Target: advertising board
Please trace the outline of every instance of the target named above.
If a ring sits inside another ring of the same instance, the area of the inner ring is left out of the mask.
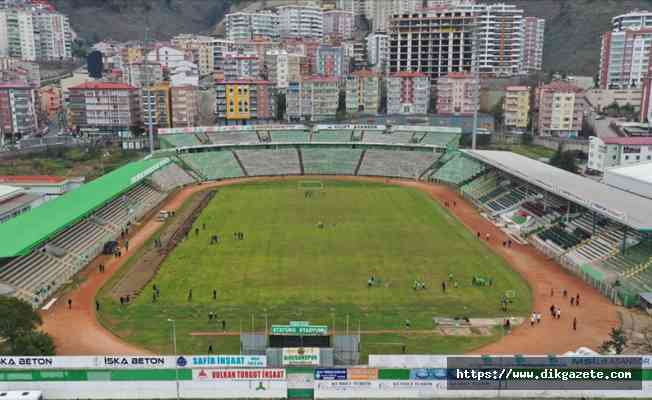
[[[301,347],[299,348],[283,348],[282,357],[282,366],[318,366],[320,362],[320,348],[305,348]]]
[[[219,369],[201,369],[193,370],[193,380],[206,381],[221,381],[264,380],[270,381],[273,380],[286,380],[285,369],[268,369],[222,368]]]
[[[267,366],[267,361],[266,356],[248,355],[184,355],[176,357],[175,366],[183,368],[200,368],[223,367],[239,367],[248,368],[255,367],[262,368]]]
[[[317,368],[314,373],[315,380],[347,380],[347,369],[343,368]]]

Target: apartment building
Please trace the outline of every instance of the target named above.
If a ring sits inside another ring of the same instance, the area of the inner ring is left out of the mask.
[[[471,10],[461,10],[445,8],[418,14],[396,16],[390,19],[388,32],[389,36],[389,73],[395,73],[403,71],[418,71],[426,74],[433,80],[453,72],[463,72],[472,70],[473,60],[473,33],[475,17]]]
[[[213,72],[223,71],[224,64],[225,55],[236,50],[236,46],[235,42],[227,40],[221,39],[215,39],[211,42],[211,46],[213,53]]]
[[[367,0],[336,0],[336,8],[342,10],[350,11],[356,16],[361,15],[365,15],[366,7]],[[373,1],[369,0],[367,1]]]
[[[564,81],[554,81],[549,84],[540,86],[538,90],[538,102],[539,110],[538,131],[540,136],[571,137],[576,137],[581,130],[584,116],[586,109],[585,92],[580,88]]]
[[[436,103],[437,113],[448,115],[471,115],[475,112],[477,105],[477,97],[479,82],[473,74],[460,72],[449,73],[446,77],[438,77],[436,86],[437,92]]]
[[[279,39],[279,15],[270,11],[260,11],[252,13],[242,12],[233,13],[225,15],[225,21],[226,39],[235,42],[247,41],[259,38],[268,38],[274,40]]]
[[[240,79],[240,80],[224,80],[215,82],[216,90],[216,114],[219,119],[223,119],[225,124],[246,124],[251,121],[271,120],[273,116],[273,98],[271,88],[271,82],[263,80]]]
[[[503,109],[504,125],[508,128],[524,130],[528,127],[529,122],[530,100],[530,88],[526,86],[508,86],[505,90],[505,95],[503,101]]]
[[[14,8],[0,9],[0,56],[5,57],[9,56],[29,61],[54,61],[72,58],[72,33],[67,16],[44,9]]]
[[[589,137],[589,148],[588,167],[593,170],[604,172],[608,168],[633,165],[643,163],[648,163],[652,162],[652,137],[611,137],[605,138]]]
[[[408,115],[423,114],[427,114],[431,93],[431,81],[427,74],[420,72],[409,72],[405,71],[392,74],[387,79],[387,114],[403,114]]]
[[[321,40],[323,36],[323,11],[318,7],[306,5],[289,5],[276,8],[279,16],[279,31],[281,38],[293,38],[314,39]]]
[[[480,73],[498,76],[510,76],[519,74],[522,69],[524,42],[524,11],[513,5],[503,4],[481,4],[463,3],[450,10],[464,14],[470,13],[475,16],[476,26],[476,65]]]
[[[339,89],[341,82],[338,77],[308,76],[302,78],[301,82],[290,82],[286,96],[287,112],[287,116],[290,121],[295,120],[305,120],[316,121],[335,118],[337,111],[339,99]]]
[[[375,32],[368,35],[366,39],[366,43],[367,59],[369,64],[374,71],[383,73],[387,70],[387,66],[389,57],[388,48],[388,35],[383,32]]]
[[[323,12],[323,32],[325,37],[337,38],[345,40],[351,39],[353,35],[354,21],[354,13],[351,11],[347,11],[338,9]]]
[[[347,76],[345,80],[346,100],[346,109],[348,113],[364,113],[377,114],[380,106],[380,74],[369,70],[358,70]]]
[[[72,125],[81,133],[90,135],[105,134],[129,134],[142,125],[142,111],[140,105],[138,89],[125,83],[89,82],[68,88],[68,106]]]
[[[171,86],[172,118],[172,127],[190,127],[197,126],[199,119],[199,89],[197,86],[187,85],[182,86]]]
[[[534,17],[526,17],[522,20],[524,21],[523,48],[523,72],[529,73],[542,70],[543,66],[543,53],[545,29],[545,19]]]
[[[62,14],[54,12],[38,12],[33,14],[36,28],[38,29],[38,38],[40,46],[40,59],[54,61],[72,59],[72,33],[69,22],[68,17]]]
[[[305,56],[298,54],[290,54],[284,50],[271,50],[266,53],[264,61],[265,69],[267,72],[267,79],[271,81],[278,89],[287,89],[290,81],[299,81],[301,76],[301,65],[305,60]]]
[[[149,128],[150,122],[155,129],[160,128],[172,128],[172,108],[171,87],[169,82],[162,82],[151,86],[147,86],[141,89],[141,101],[143,125]]]
[[[227,52],[224,56],[223,72],[226,80],[251,79],[260,79],[261,70],[260,61],[257,55],[253,53]]]
[[[164,68],[168,69],[172,69],[178,64],[182,62],[186,61],[186,56],[185,52],[176,48],[169,46],[156,46],[156,48],[148,53],[147,58],[148,63],[157,63],[161,64]]]
[[[41,114],[46,119],[40,123],[46,123],[49,121],[54,121],[61,110],[63,106],[63,98],[61,88],[57,85],[52,84],[41,87],[38,90],[39,109]]]
[[[189,61],[184,61],[177,64],[169,70],[169,81],[172,86],[199,86],[199,70],[197,65]]]
[[[163,66],[159,63],[152,63],[136,62],[127,65],[124,76],[124,81],[131,86],[138,88],[142,88],[148,84],[156,84],[162,82],[164,78]]]
[[[316,54],[316,67],[314,71],[316,74],[329,77],[335,76],[336,77],[340,77],[345,74],[346,70],[344,56],[344,49],[338,46],[338,47],[326,45],[322,45],[318,47]]]
[[[40,67],[38,63],[32,62],[10,57],[0,57],[0,80],[5,82],[12,81],[24,81],[35,87],[39,87],[41,83]]]
[[[37,112],[38,106],[36,102],[37,98],[34,88],[30,85],[24,82],[0,82],[0,143],[15,142],[24,136],[33,134],[37,132],[38,124]]]
[[[620,15],[612,18],[612,30],[603,34],[602,39],[600,69],[599,73],[600,87],[604,89],[609,88],[624,88],[630,86],[640,86],[647,72],[650,61],[650,49],[652,45],[652,13],[645,11],[636,11]]]

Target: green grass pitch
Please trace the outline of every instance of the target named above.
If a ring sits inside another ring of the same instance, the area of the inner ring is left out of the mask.
[[[371,352],[397,352],[400,344],[409,343],[408,352],[458,353],[494,340],[498,336],[460,338],[411,333],[403,326],[406,319],[411,321],[411,331],[429,330],[433,327],[432,316],[496,317],[505,315],[500,310],[500,298],[508,290],[514,290],[517,296],[510,308],[508,315],[526,315],[531,308],[531,294],[526,282],[444,209],[420,191],[375,183],[344,182],[323,180],[324,190],[306,199],[306,191],[295,181],[239,184],[222,188],[197,220],[198,236],[193,230],[165,261],[153,283],[161,287],[161,299],[152,304],[151,286],[128,307],[123,307],[101,294],[103,306],[100,321],[121,337],[156,351],[169,352],[169,318],[176,319],[180,352],[205,352],[207,344],[214,344],[215,351],[238,352],[238,337],[192,337],[191,332],[221,330],[221,326],[207,319],[211,311],[227,321],[227,331],[263,330],[266,324],[285,324],[294,319],[329,325],[342,333],[348,315],[350,330],[378,331],[362,336]],[[476,287],[470,283],[475,275],[493,279],[493,287]],[[457,289],[449,281],[447,293],[442,293],[441,282],[447,280],[450,272],[458,283]],[[428,289],[415,291],[412,286],[415,279],[425,282]],[[377,287],[367,288],[367,281],[372,274],[381,282]],[[209,245],[212,234],[218,234],[222,241],[217,245]],[[239,231],[245,234],[245,240],[234,240],[233,233]],[[219,290],[217,302],[212,299],[212,288]],[[194,291],[192,301],[188,301],[188,290]]]

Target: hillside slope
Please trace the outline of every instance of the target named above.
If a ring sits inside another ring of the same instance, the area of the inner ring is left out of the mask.
[[[243,9],[252,9],[288,2],[288,0],[87,0],[53,0],[59,9],[70,16],[72,24],[82,37],[92,41],[110,38],[118,40],[141,39],[144,34],[144,26],[147,19],[151,25],[153,38],[164,39],[179,33],[211,33],[232,5],[234,10]],[[543,17],[547,22],[544,61],[546,71],[564,71],[593,76],[599,68],[600,34],[610,28],[610,19],[615,15],[636,9],[652,9],[652,0],[500,0],[523,7],[527,15]]]
[[[222,20],[223,16],[230,6],[232,0],[51,0],[61,12],[69,15],[72,26],[81,37],[92,42],[108,39],[122,41],[143,39],[146,23],[150,24],[151,36],[156,39],[166,39],[181,33],[210,33],[215,25]]]

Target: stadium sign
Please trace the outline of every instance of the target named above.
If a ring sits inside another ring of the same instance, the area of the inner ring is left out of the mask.
[[[170,161],[169,159],[165,158],[159,162],[143,171],[132,177],[130,181],[131,184],[135,184],[169,163]]]
[[[179,356],[176,360],[176,366],[183,368],[195,368],[230,367],[251,368],[253,367],[260,368],[268,366],[266,356],[236,355],[205,355],[203,356]]]
[[[264,380],[262,381],[282,380],[286,380],[285,369],[201,369],[197,370],[193,370],[193,380],[208,381],[249,381],[253,380],[257,381]]]
[[[328,335],[328,327],[324,325],[319,325],[299,324],[295,324],[285,325],[272,325],[271,330],[271,335],[280,335],[303,336],[324,336]]]
[[[169,357],[161,356],[153,356],[149,357],[143,356],[104,356],[106,357],[101,357],[98,363],[98,367],[105,368],[167,368],[172,366]]]
[[[282,355],[282,365],[287,366],[318,366],[320,362],[320,348],[304,348],[283,348]]]

